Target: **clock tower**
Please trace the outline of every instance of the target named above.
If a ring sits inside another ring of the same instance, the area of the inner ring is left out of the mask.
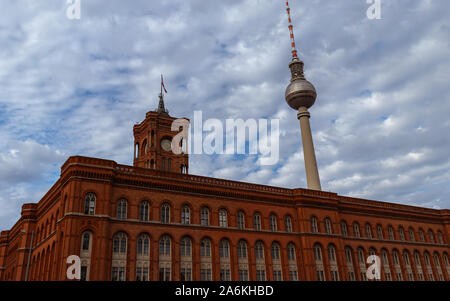
[[[172,139],[181,131],[171,131],[172,122],[178,119],[170,116],[168,112],[165,108],[162,92],[159,96],[159,104],[156,111],[147,112],[145,120],[140,123],[135,125],[133,129],[134,137],[134,161],[133,165],[136,167],[146,168],[170,172],[187,174],[189,165],[188,153],[183,153],[179,155],[175,155],[171,147]]]

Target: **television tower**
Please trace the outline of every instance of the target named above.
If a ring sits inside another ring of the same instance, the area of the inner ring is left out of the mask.
[[[317,95],[315,88],[305,77],[303,71],[304,63],[298,58],[295,44],[292,21],[290,11],[289,3],[286,0],[287,11],[288,17],[292,51],[292,59],[289,65],[291,72],[291,80],[286,90],[285,96],[287,102],[290,107],[298,111],[297,116],[300,122],[303,148],[307,183],[308,189],[317,190],[321,190],[321,186],[311,131],[309,120],[311,116],[308,110],[315,102]]]

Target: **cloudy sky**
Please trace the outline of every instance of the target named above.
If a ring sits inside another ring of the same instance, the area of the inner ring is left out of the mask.
[[[172,116],[192,118],[195,110],[203,110],[203,118],[280,119],[280,160],[277,165],[263,167],[257,164],[258,156],[191,156],[190,172],[194,174],[293,188],[306,186],[299,127],[295,112],[284,102],[284,92],[289,80],[290,42],[284,1],[262,0],[169,0],[165,1],[81,0],[81,20],[69,20],[66,15],[67,0],[25,1],[1,1],[0,20],[0,229],[11,227],[18,218],[22,203],[38,201],[58,178],[61,164],[72,154],[111,159],[123,164],[132,164],[133,140],[131,127],[157,106],[160,74],[164,73],[167,90],[166,105]],[[318,90],[318,99],[311,111],[311,123],[323,189],[345,195],[434,208],[450,208],[450,5],[447,0],[382,0],[382,20],[368,20],[366,0],[333,1],[329,0],[300,1],[290,0],[297,44],[305,66],[306,75]]]

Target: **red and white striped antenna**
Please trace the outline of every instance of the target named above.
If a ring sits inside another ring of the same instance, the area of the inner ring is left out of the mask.
[[[286,1],[287,13],[288,17],[290,34],[291,40],[292,54],[293,58],[297,58],[297,53],[294,36],[292,21],[290,11],[289,3],[290,2]]]

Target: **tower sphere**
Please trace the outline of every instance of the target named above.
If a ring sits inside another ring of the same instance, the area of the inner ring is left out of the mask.
[[[310,108],[315,102],[317,95],[315,88],[310,82],[305,79],[303,72],[303,62],[296,57],[295,56],[289,65],[290,70],[291,68],[292,77],[291,81],[287,88],[285,93],[286,101],[291,108],[297,110],[302,107]]]

